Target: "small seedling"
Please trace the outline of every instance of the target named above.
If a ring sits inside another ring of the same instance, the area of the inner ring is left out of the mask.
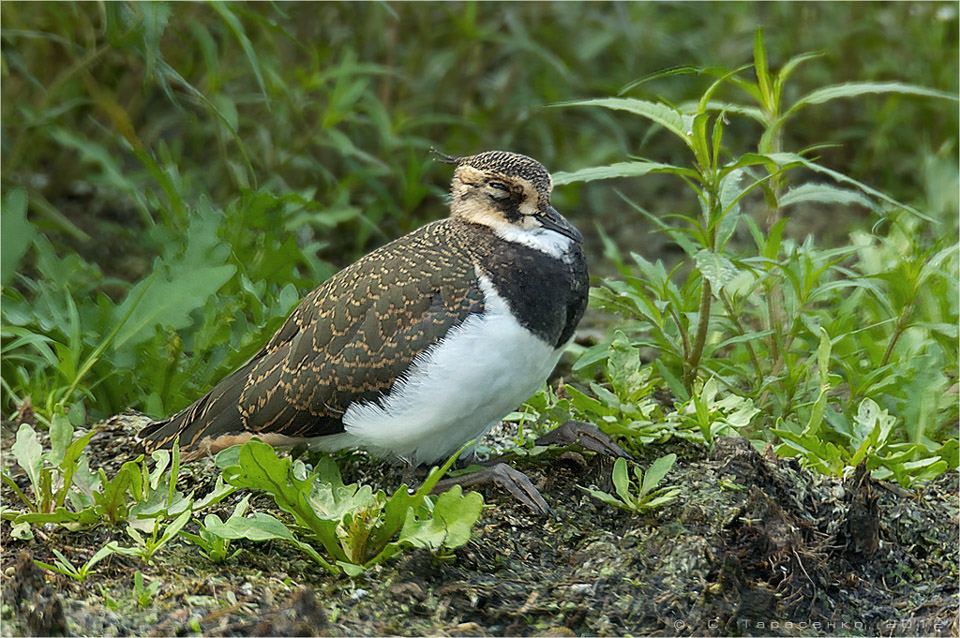
[[[116,541],[111,541],[107,546],[113,551],[120,554],[137,557],[148,563],[152,563],[154,555],[171,540],[175,537],[191,518],[192,511],[188,509],[167,525],[161,527],[161,518],[155,519],[153,531],[149,535],[142,533],[132,526],[127,526],[126,531],[134,542],[134,546],[122,546]]]
[[[50,431],[51,450],[44,452],[37,433],[29,424],[22,424],[17,433],[16,441],[10,448],[17,463],[24,471],[30,482],[30,495],[21,490],[11,475],[4,471],[1,477],[28,508],[27,513],[5,509],[2,516],[17,523],[52,523],[82,526],[94,524],[99,519],[91,509],[84,507],[66,507],[75,504],[67,500],[72,495],[76,501],[77,490],[73,490],[74,480],[79,470],[86,465],[82,452],[95,432],[90,432],[74,441],[73,436],[74,429],[64,414],[57,414],[52,421]]]
[[[138,606],[142,609],[147,608],[151,603],[155,595],[161,586],[162,581],[156,579],[145,586],[143,576],[141,572],[137,571],[134,577],[134,589],[133,594]]]
[[[34,561],[38,566],[73,578],[80,583],[84,582],[88,576],[94,573],[92,569],[97,563],[114,553],[113,549],[108,546],[103,547],[90,559],[77,569],[61,552],[54,548],[51,549],[57,558],[56,563],[53,565],[37,560]]]
[[[636,513],[645,513],[663,506],[675,500],[680,491],[680,487],[666,486],[658,489],[657,487],[675,463],[677,456],[671,453],[654,461],[645,474],[638,465],[634,467],[635,483],[630,480],[627,468],[627,460],[619,457],[615,463],[612,475],[614,486],[619,498],[602,491],[580,487],[596,498],[610,505]]]
[[[202,555],[213,563],[223,563],[235,557],[240,553],[241,549],[237,549],[230,554],[231,540],[213,533],[206,522],[200,527],[199,534],[194,534],[183,531],[179,532],[181,536],[200,548]],[[250,496],[248,495],[241,502],[237,504],[230,518],[243,517],[248,507]],[[213,515],[208,515],[209,525],[223,524],[219,518]]]

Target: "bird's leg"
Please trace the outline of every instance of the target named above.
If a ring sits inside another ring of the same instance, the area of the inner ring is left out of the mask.
[[[480,462],[474,461],[472,452],[462,459],[466,464],[476,463],[487,467],[476,472],[463,476],[439,481],[433,492],[445,491],[454,485],[469,487],[486,483],[493,483],[506,490],[519,501],[535,513],[543,515],[551,514],[552,511],[539,492],[526,475],[501,461],[517,454],[509,453]],[[537,445],[549,445],[553,444],[566,445],[574,444],[586,449],[606,456],[632,458],[632,456],[615,443],[595,425],[581,421],[569,420],[536,440]]]
[[[505,464],[487,461],[481,462],[475,459],[474,449],[472,449],[458,458],[457,465],[464,468],[477,464],[487,466],[474,472],[457,477],[444,479],[438,482],[433,489],[432,493],[442,493],[457,485],[466,488],[492,483],[505,490],[521,503],[536,514],[544,515],[553,514],[551,509],[535,486],[525,474]],[[418,477],[422,481],[425,468],[408,465],[404,471],[404,479]]]
[[[536,439],[535,444],[539,446],[556,445],[562,446],[576,445],[588,451],[616,458],[621,457],[633,460],[632,456],[618,445],[606,434],[593,424],[571,419]],[[497,463],[517,455],[511,451],[489,459],[478,464],[485,465]]]
[[[596,426],[590,423],[571,419],[549,432],[536,439],[536,445],[545,445],[558,444],[562,445],[573,444],[580,446],[586,450],[598,453],[602,455],[615,457],[634,458],[624,450]]]
[[[535,513],[541,515],[551,515],[553,512],[540,493],[525,474],[503,463],[497,463],[469,474],[439,481],[433,491],[436,493],[445,491],[456,485],[463,487],[472,487],[477,485],[493,483],[507,491],[520,502]]]

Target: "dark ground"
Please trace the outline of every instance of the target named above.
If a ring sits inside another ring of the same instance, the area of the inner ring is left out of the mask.
[[[681,457],[666,481],[684,488],[678,501],[647,516],[636,515],[601,504],[577,488],[593,484],[609,491],[610,460],[563,450],[522,466],[556,511],[556,520],[534,517],[494,488],[484,492],[488,505],[469,544],[444,557],[413,550],[354,579],[330,576],[292,548],[278,543],[241,543],[243,552],[223,565],[211,564],[188,543],[175,541],[159,554],[155,566],[117,555],[103,561],[83,584],[33,566],[32,558],[52,563],[54,547],[78,563],[124,532],[104,526],[80,532],[41,528],[31,542],[11,539],[9,522],[2,523],[3,635],[268,635],[665,635],[958,635],[958,475],[955,471],[907,491],[858,474],[843,481],[811,474],[790,460],[757,453],[745,439],[719,439],[711,454],[689,444],[656,446],[640,464],[672,451]],[[122,416],[104,423],[87,451],[114,466],[137,420]],[[391,491],[400,481],[400,471],[355,455],[342,464],[345,480],[363,480]],[[157,579],[162,583],[151,604],[142,610],[131,597],[135,572],[140,570],[148,583]],[[184,469],[180,482],[212,485],[212,463],[207,459]],[[273,508],[269,498],[256,498],[253,508]],[[101,588],[117,603],[109,609]],[[232,509],[237,494],[221,506]]]

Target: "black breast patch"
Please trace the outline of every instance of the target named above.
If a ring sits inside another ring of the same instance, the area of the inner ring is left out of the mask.
[[[479,230],[477,258],[497,292],[506,302],[520,324],[553,347],[560,347],[571,338],[586,308],[588,293],[588,278],[585,258],[579,244],[573,247],[567,262],[528,246],[501,239],[488,231]]]

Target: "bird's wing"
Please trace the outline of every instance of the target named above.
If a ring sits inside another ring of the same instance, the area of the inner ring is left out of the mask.
[[[373,400],[386,393],[419,355],[438,341],[448,330],[483,309],[483,294],[477,285],[475,267],[444,224],[436,222],[379,249],[340,272],[307,296],[263,349],[243,367],[220,382],[196,403],[166,420],[143,429],[140,436],[148,450],[169,447],[179,434],[181,448],[194,449],[216,438],[247,434],[277,434],[293,437],[315,437],[344,431],[340,417],[352,402]],[[445,247],[441,250],[423,250],[423,244]]]

